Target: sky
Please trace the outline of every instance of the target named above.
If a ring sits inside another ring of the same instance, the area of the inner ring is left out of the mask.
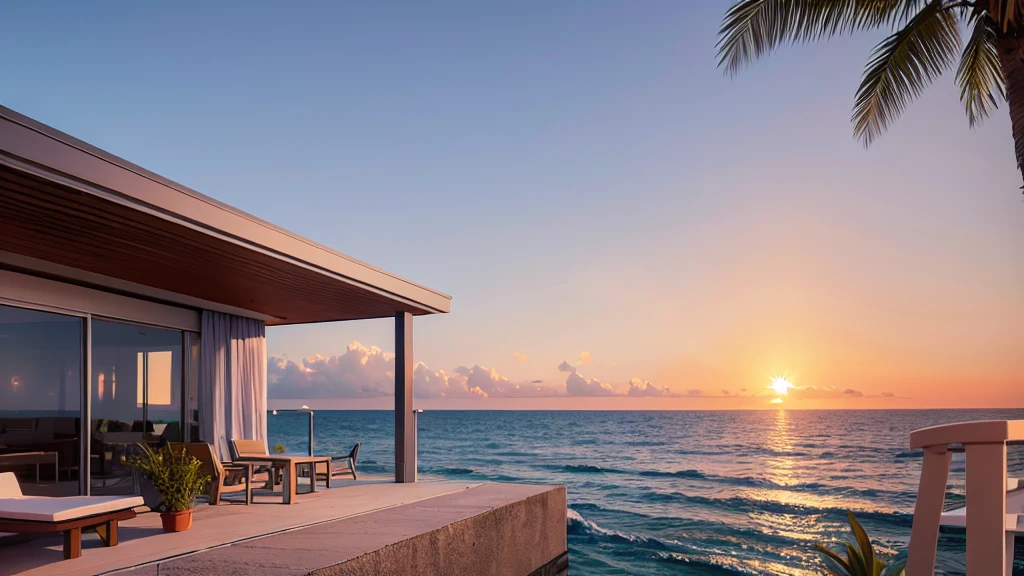
[[[715,35],[728,2],[566,0],[561,2],[269,3],[11,2],[0,7],[0,52],[8,55],[0,81],[0,103],[209,195],[367,262],[453,296],[451,314],[415,320],[416,390],[423,408],[666,409],[1020,407],[1024,381],[1024,206],[1005,104],[981,128],[969,129],[950,71],[868,150],[853,138],[849,117],[863,65],[882,32],[780,50],[731,79],[716,68]],[[392,406],[393,325],[385,320],[268,329],[270,394],[274,406],[381,408]],[[769,386],[781,376],[793,385],[783,395]]]

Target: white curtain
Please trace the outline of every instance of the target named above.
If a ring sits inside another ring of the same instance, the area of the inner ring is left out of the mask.
[[[201,339],[201,371],[199,401],[199,411],[202,438],[211,444],[222,461],[230,460],[229,440],[238,439],[266,440],[267,418],[267,370],[265,325],[263,321],[210,311],[203,311]]]

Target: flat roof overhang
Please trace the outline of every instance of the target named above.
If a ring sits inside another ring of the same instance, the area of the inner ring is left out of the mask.
[[[270,325],[279,325],[390,317],[399,311],[419,315],[449,312],[451,297],[371,266],[288,231],[166,179],[4,107],[0,110],[0,267],[167,303],[222,310],[262,318]]]

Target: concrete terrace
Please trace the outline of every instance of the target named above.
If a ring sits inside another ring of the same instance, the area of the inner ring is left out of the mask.
[[[464,574],[555,575],[567,572],[564,487],[440,481],[397,483],[385,478],[370,478],[335,482],[335,487],[300,495],[296,505],[281,505],[280,495],[258,490],[253,506],[231,503],[213,507],[201,502],[197,508],[192,531],[163,534],[158,513],[146,513],[121,524],[119,545],[106,549],[94,533],[84,538],[82,558],[62,561],[60,535],[29,539],[0,540],[0,574],[32,576],[58,573],[73,576],[100,574],[129,574],[136,576],[203,573],[284,575],[317,574]]]

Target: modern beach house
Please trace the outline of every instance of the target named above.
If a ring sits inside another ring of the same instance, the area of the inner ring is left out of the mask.
[[[57,497],[136,493],[140,489],[121,463],[126,449],[141,442],[207,442],[221,460],[231,461],[230,441],[267,439],[267,361],[265,331],[268,326],[388,318],[395,321],[395,478],[353,481],[298,497],[295,505],[200,506],[191,532],[161,534],[148,513],[123,524],[119,546],[106,548],[87,544],[81,558],[61,562],[61,574],[152,573],[167,569],[199,574],[213,565],[268,574],[324,573],[553,575],[567,572],[565,491],[563,487],[417,481],[413,375],[413,319],[418,316],[449,312],[450,297],[349,257],[203,195],[6,108],[0,107],[0,472],[14,471],[24,494]],[[59,540],[0,538],[0,573],[45,573],[59,557]]]

